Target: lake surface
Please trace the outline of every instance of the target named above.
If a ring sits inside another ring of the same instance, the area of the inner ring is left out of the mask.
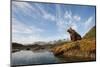
[[[60,60],[56,57],[54,56],[52,52],[48,51],[44,51],[34,52],[30,50],[31,51],[25,50],[21,50],[21,51],[13,53],[12,54],[11,64],[14,65],[30,65],[30,64],[34,65],[39,64],[47,64],[58,63],[62,61]]]

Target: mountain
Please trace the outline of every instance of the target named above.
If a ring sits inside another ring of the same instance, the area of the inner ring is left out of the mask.
[[[24,45],[17,43],[12,43],[12,48],[24,47],[22,46]]]
[[[35,44],[42,45],[46,45],[48,43],[46,42],[39,41],[34,43]]]

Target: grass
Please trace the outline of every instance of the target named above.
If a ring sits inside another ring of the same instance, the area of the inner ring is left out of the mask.
[[[83,38],[86,39],[90,38],[88,39],[92,38],[95,38],[96,36],[96,26],[95,26],[87,33],[86,34]]]

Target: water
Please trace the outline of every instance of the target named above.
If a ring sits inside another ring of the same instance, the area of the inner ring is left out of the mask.
[[[38,52],[29,51],[21,50],[21,51],[13,53],[12,52],[12,57],[11,62],[12,60],[11,64],[14,65],[25,65],[34,64],[32,65],[37,64],[47,64],[58,63],[61,61],[59,59],[54,56],[52,52],[48,51],[44,51]]]

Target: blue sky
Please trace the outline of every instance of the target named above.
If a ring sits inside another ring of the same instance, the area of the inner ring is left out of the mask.
[[[13,42],[24,43],[24,44],[29,43],[33,43],[37,41],[50,41],[62,39],[70,39],[69,33],[67,31],[68,28],[71,27],[77,31],[81,36],[84,36],[95,24],[95,7],[93,6],[83,6],[73,5],[55,4],[41,3],[27,2],[23,2],[13,1],[12,4],[12,40]]]

